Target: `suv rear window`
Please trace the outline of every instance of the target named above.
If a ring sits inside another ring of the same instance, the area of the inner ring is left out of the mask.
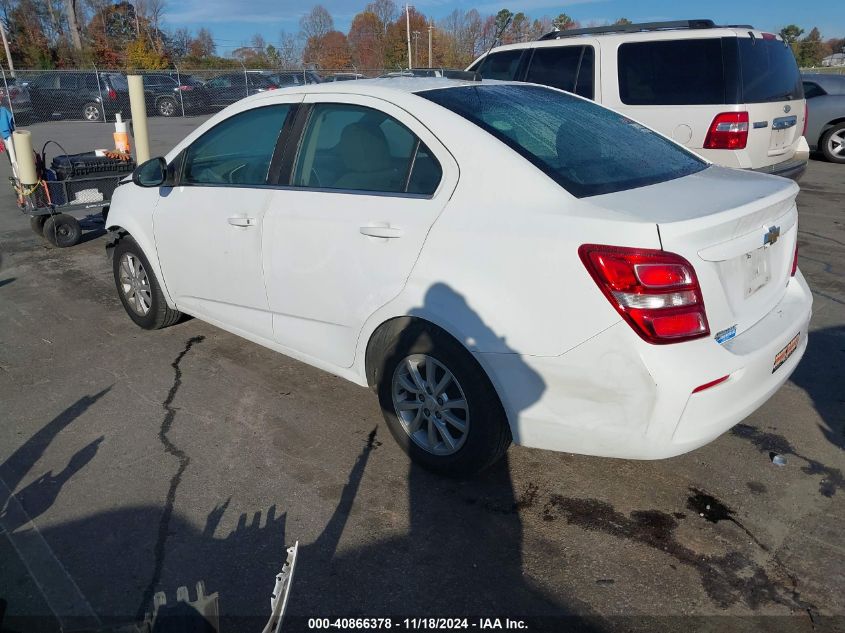
[[[722,51],[722,40],[718,38],[628,43],[622,44],[618,50],[618,70],[620,97],[623,103],[630,105],[677,105],[726,104],[726,85]]]
[[[803,98],[803,89],[799,69],[791,49],[781,40],[737,37],[742,76],[742,99],[744,103],[757,103],[799,99]]]
[[[583,197],[616,192],[674,179],[700,171],[708,167],[706,162],[652,131],[620,114],[585,100],[540,86],[510,84],[469,86],[423,91],[418,95],[455,112],[500,140],[533,164],[574,196]]]

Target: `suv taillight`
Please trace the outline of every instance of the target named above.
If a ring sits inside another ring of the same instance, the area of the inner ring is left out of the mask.
[[[655,344],[674,343],[699,338],[710,334],[700,286],[692,265],[680,255],[660,250],[631,248],[590,244],[579,247],[579,256],[590,274],[601,290],[617,311],[645,341]]]
[[[804,123],[802,132],[802,136],[806,136],[807,129],[808,123],[808,106],[806,101],[805,99],[804,106]]]
[[[189,91],[193,90],[193,87],[188,85],[182,85],[178,86],[178,88],[179,91]]]
[[[117,94],[114,88],[110,88],[108,91],[108,95],[109,99],[113,101],[117,99]]]
[[[703,148],[708,149],[727,149],[731,150],[744,149],[747,143],[749,124],[749,116],[747,112],[724,112],[716,115],[707,133]]]

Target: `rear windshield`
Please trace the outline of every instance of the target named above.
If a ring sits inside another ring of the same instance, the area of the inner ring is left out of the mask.
[[[737,38],[742,75],[742,91],[744,103],[756,103],[800,99],[804,97],[802,83],[797,63],[791,49],[780,40],[755,38]]]
[[[441,89],[417,93],[422,97],[449,109],[475,124],[501,141],[532,163],[574,196],[583,197],[616,192],[679,178],[706,169],[706,162],[654,132],[615,112],[574,96],[540,86],[492,84]]]

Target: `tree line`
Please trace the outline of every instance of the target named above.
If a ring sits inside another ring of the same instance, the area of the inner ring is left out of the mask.
[[[167,0],[0,0],[1,19],[8,35],[12,59],[16,67],[38,69],[81,67],[94,64],[104,68],[161,69],[176,63],[187,69],[240,67],[240,63],[254,68],[395,69],[408,67],[408,31],[411,36],[411,65],[462,68],[493,45],[534,40],[551,31],[573,29],[583,25],[567,14],[537,17],[504,9],[494,15],[485,15],[474,9],[457,9],[437,21],[411,7],[408,14],[392,0],[373,0],[354,16],[346,33],[336,28],[332,14],[320,4],[301,17],[298,32],[280,32],[274,43],[258,33],[248,43],[230,50],[218,43],[210,29],[201,27],[196,33],[184,28],[171,29],[166,26]],[[816,66],[824,56],[842,49],[845,39],[822,40],[817,27],[802,38],[804,30],[791,24],[780,33],[791,46],[801,66]],[[625,17],[614,23],[631,23]]]
[[[170,29],[165,25],[166,0],[120,0],[0,0],[1,19],[8,35],[13,63],[20,68],[42,69],[79,67],[94,64],[104,68],[159,69],[175,64],[194,69],[240,67],[240,63],[257,68],[379,69],[404,68],[408,66],[408,27],[410,23],[412,66],[429,66],[429,36],[431,40],[431,66],[463,68],[492,45],[498,34],[498,44],[532,40],[552,30],[578,28],[580,22],[565,14],[532,18],[522,12],[500,11],[498,15],[484,15],[475,9],[457,10],[437,21],[410,7],[408,14],[392,0],[375,0],[354,16],[347,33],[337,29],[332,15],[321,5],[316,5],[300,19],[298,32],[280,32],[275,42],[269,42],[259,33],[248,42],[227,52],[207,27],[192,33],[186,28]]]
[[[800,37],[804,34],[804,30],[793,23],[780,30],[780,36],[790,45],[800,67],[807,68],[818,66],[824,58],[834,53],[845,52],[845,38],[830,38],[823,41],[818,27],[813,27],[805,37]]]

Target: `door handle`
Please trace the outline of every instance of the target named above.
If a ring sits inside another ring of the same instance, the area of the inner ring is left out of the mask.
[[[399,228],[387,226],[374,226],[362,226],[359,230],[362,235],[379,238],[398,238],[403,235],[403,231]]]
[[[257,223],[257,219],[250,217],[238,216],[228,217],[228,223],[233,226],[244,227],[255,226]]]

